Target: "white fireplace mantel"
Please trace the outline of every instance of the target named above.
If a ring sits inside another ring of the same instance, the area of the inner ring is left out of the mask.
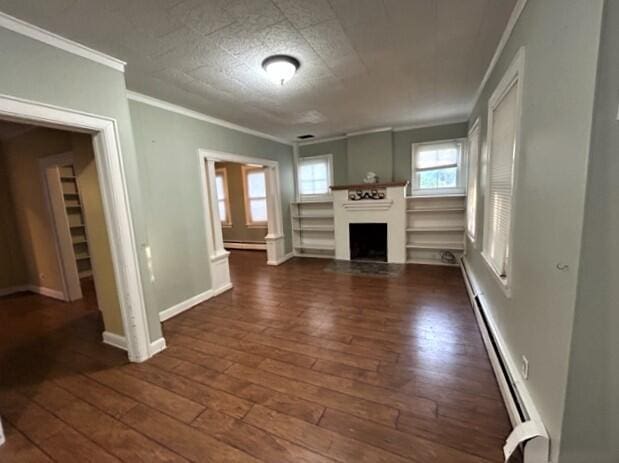
[[[389,263],[406,263],[406,191],[407,181],[382,184],[365,184],[347,185],[332,187],[333,195],[334,226],[335,230],[335,258],[341,260],[350,260],[349,225],[353,223],[387,223],[387,251]],[[384,199],[371,199],[351,200],[348,195],[359,190],[363,191],[374,190],[384,193]]]

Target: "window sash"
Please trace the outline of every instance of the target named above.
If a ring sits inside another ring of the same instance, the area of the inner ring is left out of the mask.
[[[413,193],[416,192],[428,194],[440,194],[443,192],[454,192],[465,191],[462,184],[463,144],[459,139],[454,141],[449,141],[422,143],[413,145],[412,154],[412,173]],[[422,186],[420,173],[435,172],[456,168],[455,185],[443,186],[437,182],[435,186]],[[455,150],[456,152],[455,157],[447,155],[441,155],[440,151]],[[434,153],[436,159],[432,162],[432,154],[423,159],[424,153]]]
[[[500,101],[490,108],[490,117],[488,171],[486,214],[486,229],[484,233],[484,253],[491,266],[498,276],[506,282],[509,275],[510,248],[512,217],[513,183],[515,156],[518,109],[518,87],[516,79],[504,94]]]
[[[218,210],[221,224],[226,225],[231,225],[231,220],[229,203],[228,194],[227,173],[225,169],[218,169],[215,176],[216,182],[216,194],[218,205]]]
[[[264,168],[259,168],[243,166],[243,178],[245,203],[246,225],[258,225],[262,226],[268,222],[268,212],[266,176],[266,172]],[[250,178],[257,174],[261,175],[264,183],[263,188],[263,193],[259,194],[254,191],[251,191]],[[256,209],[258,204],[264,204],[263,209],[262,207],[263,214],[258,216],[259,210]]]
[[[300,158],[298,162],[298,176],[299,194],[302,196],[315,196],[328,195],[331,182],[331,159],[330,155],[322,155],[313,157]],[[323,167],[323,169],[316,169],[319,166]],[[321,176],[320,170],[323,172]]]

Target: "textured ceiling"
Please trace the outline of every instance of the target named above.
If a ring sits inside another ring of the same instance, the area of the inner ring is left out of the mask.
[[[473,99],[516,0],[0,0],[1,11],[121,59],[128,62],[126,74],[129,89],[185,106],[228,121],[291,140],[303,133],[327,136],[377,127],[434,124],[464,120],[472,109]],[[296,57],[303,63],[296,77],[281,88],[266,78],[259,64],[266,56],[285,52]]]

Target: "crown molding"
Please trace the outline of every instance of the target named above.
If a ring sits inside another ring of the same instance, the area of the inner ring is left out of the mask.
[[[70,53],[90,60],[124,73],[126,63],[120,60],[53,33],[4,13],[0,12],[0,27],[17,33]]]
[[[379,127],[381,128],[376,128],[358,131],[347,133],[346,134],[347,137],[351,137],[368,134],[384,132],[388,131],[392,131],[394,129],[391,127]]]
[[[347,139],[347,135],[341,135],[339,136],[335,136],[324,138],[320,138],[299,142],[296,144],[299,146],[304,146],[316,144],[329,142],[334,141]]]
[[[291,146],[294,145],[290,141],[280,138],[217,118],[208,115],[200,112],[153,97],[136,92],[127,90],[127,99],[156,107],[182,115],[244,133],[273,141]]]
[[[499,42],[480,85],[473,99],[474,103],[473,108],[476,106],[483,91],[489,79],[492,72],[497,64],[500,57],[527,3],[527,0],[518,0],[514,8]]]
[[[411,125],[394,127],[392,132],[401,132],[411,130],[424,129],[429,128],[440,127],[455,124],[468,123],[468,119],[462,119],[458,118],[453,120],[449,119],[445,120],[437,121],[435,123],[431,123],[415,124]]]

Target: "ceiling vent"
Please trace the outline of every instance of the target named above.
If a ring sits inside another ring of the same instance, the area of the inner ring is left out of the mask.
[[[315,138],[315,136],[311,134],[306,134],[302,135],[299,135],[297,138],[301,140],[305,140]]]

